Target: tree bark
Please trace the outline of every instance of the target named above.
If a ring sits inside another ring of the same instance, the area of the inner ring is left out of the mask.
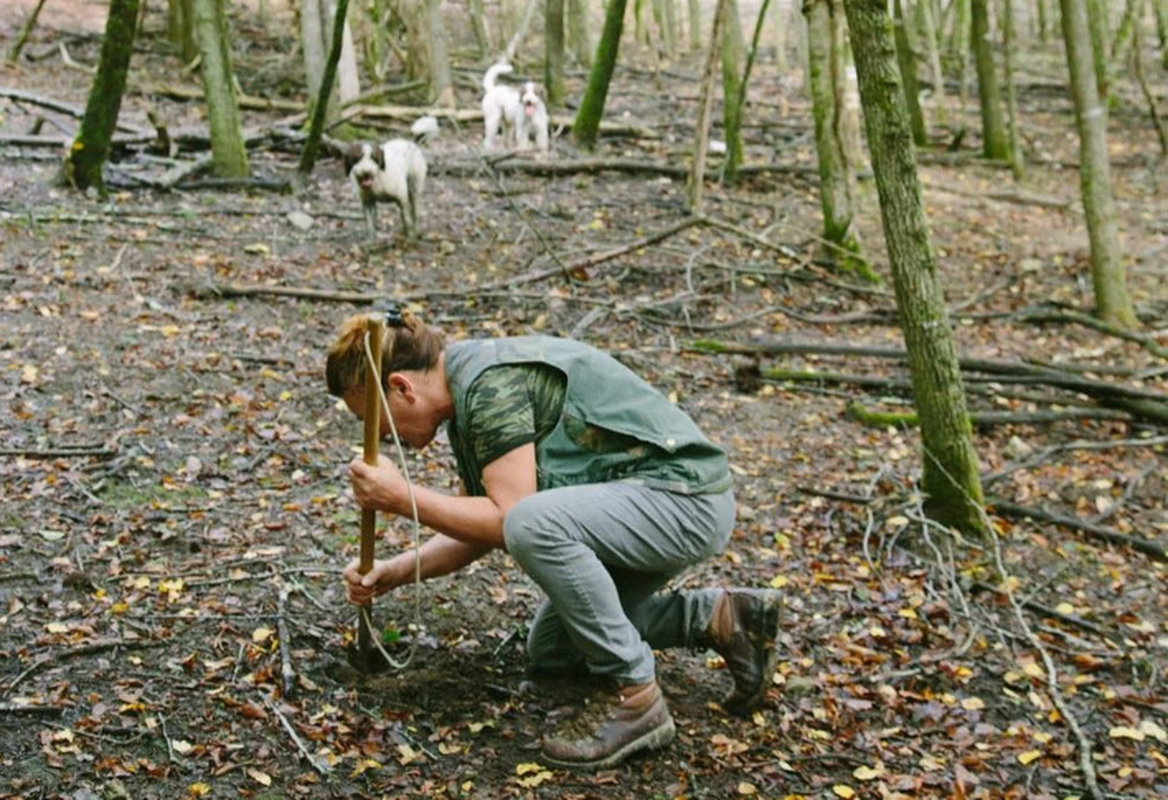
[[[687,0],[689,44],[689,48],[691,52],[699,52],[701,49],[701,17],[700,0]]]
[[[987,159],[1009,160],[1009,141],[1002,110],[1002,102],[996,72],[990,38],[989,17],[987,0],[971,0],[971,43],[977,72],[979,99],[981,111],[983,142],[983,154]]]
[[[741,135],[741,107],[739,103],[739,89],[744,59],[744,44],[737,0],[729,0],[722,29],[721,56],[723,96],[723,132],[726,146],[725,165],[726,181],[733,182],[744,157],[744,146]]]
[[[546,0],[545,13],[545,42],[546,46],[545,69],[545,86],[549,105],[555,107],[561,106],[565,95],[564,76],[564,8],[565,0]]]
[[[911,34],[911,27],[905,18],[902,0],[893,0],[894,8],[894,28],[897,59],[901,75],[914,143],[922,147],[928,144],[928,136],[920,101],[920,92],[915,51]]]
[[[983,495],[963,386],[922,200],[909,122],[896,61],[892,27],[884,0],[847,0],[845,7],[857,68],[866,126],[895,289],[898,312],[904,334],[915,404],[919,416],[923,449],[923,485],[928,497],[926,508],[937,520],[973,533],[985,534],[982,518]]]
[[[1104,0],[1086,0],[1086,11],[1088,23],[1088,32],[1093,60],[1098,95],[1105,104],[1108,98],[1110,85],[1110,70],[1109,65],[1110,55],[1108,51],[1109,39],[1109,20]]]
[[[478,50],[478,54],[480,58],[486,57],[491,51],[491,43],[486,21],[483,0],[469,0],[470,21]]]
[[[1124,58],[1124,49],[1128,40],[1137,24],[1137,18],[1142,10],[1139,0],[1126,0],[1124,12],[1110,48],[1110,58],[1117,63],[1122,62]]]
[[[590,73],[588,83],[574,122],[573,133],[579,145],[590,149],[595,145],[610,83],[618,54],[627,0],[609,0],[602,32]]]
[[[593,50],[588,15],[588,0],[568,0],[568,21],[569,44],[576,59],[586,70],[592,67]]]
[[[1143,42],[1141,28],[1138,22],[1133,28],[1133,42],[1132,63],[1134,76],[1149,107],[1150,118],[1157,133],[1160,147],[1160,156],[1162,160],[1168,157],[1168,136],[1157,111],[1157,101],[1148,84],[1143,64]]]
[[[167,23],[168,39],[178,52],[180,58],[184,65],[193,61],[198,54],[198,47],[194,32],[193,17],[193,0],[168,0]]]
[[[331,44],[321,77],[319,94],[312,112],[309,132],[302,148],[298,166],[298,173],[302,180],[311,174],[314,167],[329,108],[336,71],[343,45],[343,25],[334,24]],[[346,18],[349,0],[337,0],[335,21],[341,23]]]
[[[1016,43],[1014,23],[1014,9],[1013,0],[1002,0],[1004,69],[1004,78],[1006,85],[1006,102],[1008,115],[1009,155],[1012,174],[1015,181],[1021,181],[1024,177],[1024,165],[1025,159],[1022,149],[1019,133],[1019,124],[1013,58],[1014,47]]]
[[[1092,275],[1097,315],[1105,321],[1135,329],[1139,324],[1128,291],[1118,238],[1116,214],[1112,194],[1106,131],[1107,114],[1096,84],[1096,73],[1092,67],[1088,16],[1084,0],[1060,0],[1061,13],[1076,121],[1080,137],[1080,184],[1090,243]]]
[[[843,137],[842,115],[846,88],[843,75],[845,67],[843,11],[839,0],[808,0],[802,7],[806,17],[809,60],[808,83],[812,99],[824,232],[822,237],[835,246],[821,252],[842,271],[858,273],[870,280],[875,277],[864,261],[848,258],[848,253],[860,253],[860,245],[854,225],[856,202],[856,183],[852,165],[848,159]]]
[[[96,74],[90,89],[86,108],[80,129],[64,162],[60,181],[83,191],[92,187],[105,197],[105,188],[102,171],[108,156],[125,88],[135,35],[138,12],[138,0],[111,0]]]
[[[194,24],[200,49],[202,74],[212,146],[212,172],[217,178],[240,178],[249,176],[248,157],[240,126],[234,79],[222,10],[222,0],[194,0]]]
[[[46,0],[38,0],[37,4],[26,20],[10,49],[6,58],[10,64],[16,64],[32,30],[34,29],[38,18]]]
[[[356,59],[356,54],[350,25],[346,17],[343,21],[343,35],[341,56],[338,65],[338,98],[342,106],[357,99],[361,95],[360,80]],[[335,24],[335,3],[330,2],[326,6],[326,15],[327,29],[326,41],[332,40],[332,24]]]
[[[931,0],[919,0],[919,6],[923,33],[925,38],[933,87],[934,106],[937,120],[944,120],[944,101],[945,95],[944,76],[940,60],[939,33],[934,18]]]
[[[442,107],[454,108],[455,100],[445,27],[441,11],[441,0],[425,0],[429,56],[430,96],[435,104]]]
[[[712,25],[709,49],[706,55],[699,106],[699,114],[695,129],[695,145],[693,161],[687,187],[689,209],[694,214],[700,214],[702,209],[706,159],[708,146],[710,118],[712,110],[718,51],[722,38],[722,31],[729,7],[733,0],[718,0]]]
[[[325,34],[322,8],[327,0],[301,0],[300,24],[301,28],[301,42],[303,51],[306,79],[307,93],[310,112],[321,94],[321,83],[328,57],[328,44]],[[327,105],[335,110],[340,107],[334,86],[330,85]]]
[[[1036,0],[1037,10],[1038,40],[1043,43],[1047,42],[1048,28],[1046,0]]]

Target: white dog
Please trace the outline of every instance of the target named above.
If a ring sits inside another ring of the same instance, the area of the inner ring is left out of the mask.
[[[484,95],[482,99],[482,108],[484,119],[484,148],[489,150],[496,147],[499,136],[505,144],[509,138],[513,139],[523,116],[519,92],[507,85],[496,85],[496,79],[500,74],[512,72],[512,65],[505,63],[499,63],[490,67],[485,74],[483,80]]]
[[[392,202],[398,206],[406,236],[414,236],[418,227],[418,210],[428,168],[422,151],[415,143],[402,139],[393,139],[377,147],[370,144],[353,144],[345,155],[345,168],[361,201],[368,231],[371,237],[376,234],[376,202]]]
[[[519,99],[522,109],[515,132],[517,145],[520,150],[526,149],[529,143],[529,137],[534,136],[537,149],[542,153],[548,152],[549,146],[548,124],[549,120],[546,105],[538,93],[534,82],[526,82]]]

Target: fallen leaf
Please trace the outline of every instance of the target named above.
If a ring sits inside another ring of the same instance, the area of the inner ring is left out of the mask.
[[[884,774],[883,768],[879,766],[875,768],[864,766],[860,766],[853,771],[853,777],[861,781],[866,781],[873,780]]]
[[[190,785],[187,789],[187,794],[195,796],[203,796],[209,794],[211,790],[210,784],[199,782]]]
[[[1041,750],[1031,750],[1022,753],[1017,756],[1017,760],[1024,765],[1028,765],[1039,758],[1044,754]]]
[[[181,755],[187,755],[192,751],[193,746],[190,742],[183,740],[174,740],[172,743],[172,749],[177,753]]]
[[[833,793],[845,800],[849,800],[855,796],[855,791],[850,786],[842,784],[835,784],[832,789]]]
[[[1114,727],[1109,730],[1109,737],[1113,739],[1130,739],[1136,741],[1142,741],[1146,738],[1144,732],[1134,728],[1123,726]]]
[[[985,703],[979,697],[970,697],[962,699],[961,704],[962,708],[969,711],[981,710],[985,708]]]
[[[748,796],[756,795],[757,791],[754,785],[746,781],[741,781],[736,788],[739,795]]]
[[[251,778],[262,785],[266,787],[270,786],[272,782],[272,778],[267,774],[256,769],[248,768],[246,771]]]
[[[255,643],[261,643],[267,640],[272,635],[273,631],[265,627],[261,627],[254,630],[252,634],[252,641]]]

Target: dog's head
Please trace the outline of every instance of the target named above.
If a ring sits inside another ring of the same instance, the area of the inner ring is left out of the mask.
[[[347,173],[362,190],[371,188],[376,174],[385,168],[384,153],[381,148],[359,143],[350,146],[345,154],[345,168]]]
[[[526,82],[523,86],[523,90],[520,98],[526,116],[533,116],[540,107],[543,106],[543,101],[539,93],[537,86],[534,82]]]

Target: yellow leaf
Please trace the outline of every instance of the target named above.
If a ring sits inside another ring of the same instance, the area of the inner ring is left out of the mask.
[[[191,743],[184,740],[174,740],[172,743],[172,749],[177,753],[181,755],[187,755],[192,751],[193,747]]]
[[[460,785],[460,789],[465,793],[469,793],[473,789],[474,785],[473,781],[468,780],[464,782]]]
[[[544,767],[538,763],[534,762],[520,763],[515,768],[516,774],[520,776],[533,773],[537,773],[544,770]]]
[[[1028,765],[1043,755],[1043,752],[1039,750],[1032,750],[1021,753],[1017,756],[1017,760],[1023,765]]]
[[[67,625],[57,622],[53,622],[46,625],[46,630],[50,633],[54,633],[59,634],[66,633],[71,629]]]
[[[262,785],[266,787],[270,786],[272,782],[272,778],[267,774],[261,771],[249,768],[246,771],[251,778]]]
[[[757,790],[754,785],[746,781],[741,781],[737,787],[738,795],[748,796],[755,795]]]
[[[980,710],[985,708],[985,703],[979,697],[970,697],[962,699],[961,704],[962,708],[968,711]]]
[[[453,755],[462,752],[463,748],[461,745],[455,744],[451,744],[444,742],[440,742],[438,746],[439,752],[443,755]]]
[[[21,382],[27,384],[31,384],[35,383],[38,377],[38,370],[37,366],[30,364],[22,366],[21,375]]]
[[[553,778],[553,773],[547,770],[543,770],[526,777],[517,779],[518,784],[526,788],[534,788]]]
[[[256,643],[261,643],[267,640],[272,635],[273,631],[265,627],[259,627],[252,632],[252,641]]]
[[[838,796],[845,800],[849,800],[855,796],[855,792],[850,786],[842,784],[837,784],[833,786],[832,791]]]
[[[884,772],[882,767],[873,768],[866,766],[860,766],[853,771],[853,777],[861,781],[867,781],[875,779],[881,776]]]
[[[1045,678],[1045,670],[1035,662],[1029,662],[1023,665],[1023,670],[1026,675],[1036,678]]]
[[[900,515],[891,517],[886,521],[888,526],[898,528],[903,527],[909,524],[908,518]]]
[[[1163,744],[1168,744],[1168,733],[1156,723],[1150,720],[1145,720],[1140,723],[1139,731],[1146,735],[1156,739]]]
[[[1053,735],[1045,732],[1035,732],[1032,737],[1037,742],[1041,744],[1049,744],[1053,739]]]
[[[203,796],[210,793],[211,787],[206,783],[199,782],[190,785],[187,790],[187,794],[195,796]]]
[[[371,769],[377,769],[381,767],[381,763],[373,759],[365,759],[358,762],[350,776],[351,777],[356,777]]]
[[[771,588],[780,589],[786,587],[790,582],[786,576],[778,575],[771,579],[770,584]]]
[[[1075,608],[1070,602],[1061,602],[1055,608],[1055,610],[1064,615],[1071,615],[1075,613]]]
[[[399,755],[398,760],[403,765],[407,765],[416,761],[420,761],[424,760],[423,755],[415,750],[407,744],[398,744],[397,748]]]
[[[918,619],[918,615],[915,609],[908,607],[898,610],[898,616],[908,619]]]
[[[181,329],[176,325],[164,325],[160,330],[164,338],[172,338],[178,335]]]
[[[1137,741],[1142,741],[1146,738],[1144,733],[1140,730],[1129,727],[1120,726],[1109,729],[1109,737],[1113,739],[1131,739]]]

